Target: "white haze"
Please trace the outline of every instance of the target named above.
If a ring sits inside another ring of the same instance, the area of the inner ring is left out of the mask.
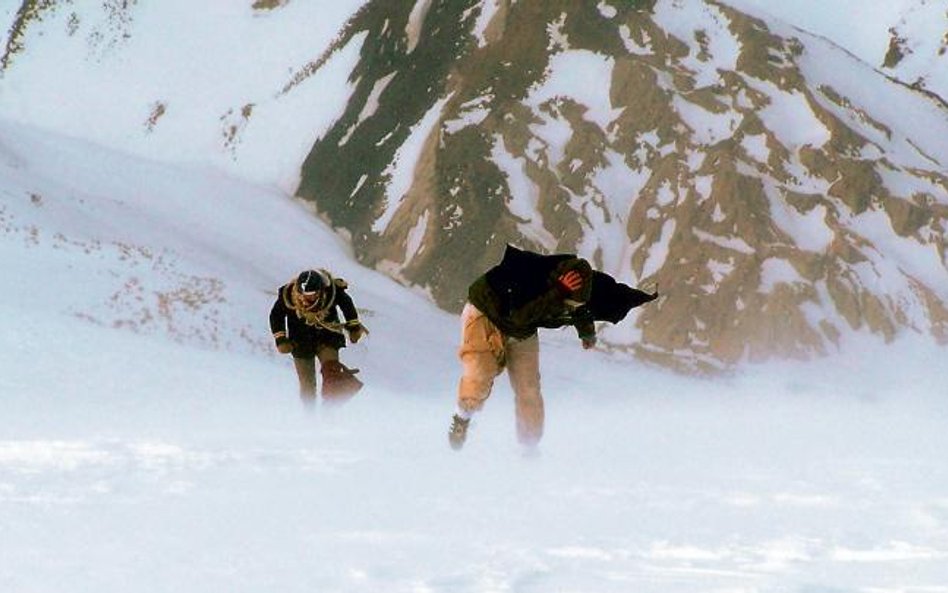
[[[217,131],[182,113],[148,136],[140,129],[154,95],[98,77],[108,59],[141,60],[155,48],[178,54],[178,68],[127,76],[141,84],[154,80],[194,111],[240,103],[248,92],[264,97],[279,82],[250,67],[251,42],[215,88],[185,67],[174,33],[147,45],[132,36],[124,53],[63,65],[62,77],[45,56],[67,53],[74,38],[49,36],[46,52],[25,53],[0,83],[0,261],[3,267],[0,350],[0,591],[18,593],[387,591],[392,592],[791,592],[948,593],[948,403],[942,379],[945,353],[921,336],[905,335],[889,347],[856,335],[840,354],[822,361],[755,366],[715,380],[685,379],[608,352],[584,352],[568,330],[542,333],[542,371],[547,404],[547,432],[538,457],[523,457],[515,442],[511,390],[502,376],[464,451],[451,451],[445,442],[457,378],[457,320],[420,296],[357,264],[347,243],[286,194],[309,144],[337,114],[342,97],[320,99],[319,88],[343,89],[341,80],[306,85],[258,110],[263,116],[234,154],[215,145]],[[342,352],[345,361],[361,368],[367,387],[345,407],[307,409],[298,402],[291,361],[272,351],[266,318],[276,287],[309,266],[326,266],[348,280],[371,336]],[[236,19],[248,10],[221,6],[215,17],[182,25],[179,40],[215,39],[200,49],[210,64],[242,46]],[[349,13],[339,4],[325,15],[326,31],[303,27],[265,41],[313,57]],[[293,1],[267,18],[303,23],[317,13]],[[184,4],[168,0],[141,17],[154,26]],[[348,75],[345,51],[328,65],[326,77]],[[191,93],[213,87],[221,99],[192,102]],[[42,88],[59,88],[60,106]]]

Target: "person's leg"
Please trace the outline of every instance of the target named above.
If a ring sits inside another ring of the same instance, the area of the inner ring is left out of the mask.
[[[459,382],[457,402],[460,415],[466,418],[483,407],[486,400],[490,395],[494,379],[502,371],[504,362],[503,337],[494,324],[471,304],[467,304],[462,312],[461,321],[462,328],[461,345],[458,352],[462,365],[462,375]]]
[[[490,395],[494,379],[503,369],[504,359],[503,338],[496,326],[471,304],[467,304],[462,312],[461,321],[461,345],[458,352],[462,365],[462,375],[458,385],[457,410],[453,417],[449,433],[449,442],[452,448],[460,449],[464,444],[472,415],[483,407],[486,400]]]
[[[539,338],[535,335],[523,340],[507,340],[508,375],[515,394],[516,422],[518,440],[524,445],[531,446],[537,445],[543,435],[544,423],[544,405],[540,385],[539,358]]]
[[[299,391],[300,397],[304,402],[311,403],[315,401],[316,396],[315,357],[294,357],[293,359],[299,382]]]
[[[317,349],[316,354],[321,366],[325,365],[327,362],[339,360],[339,351],[336,347],[320,345]]]

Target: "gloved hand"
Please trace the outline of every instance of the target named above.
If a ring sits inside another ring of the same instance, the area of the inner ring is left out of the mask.
[[[583,279],[580,273],[575,270],[570,270],[557,278],[558,285],[564,294],[570,294],[580,289],[583,284]]]
[[[288,354],[293,352],[294,346],[292,341],[286,338],[280,338],[276,340],[276,347],[279,352],[283,354]]]
[[[582,343],[582,347],[586,350],[594,348],[597,342],[596,336],[591,336],[589,337],[585,337],[581,339]]]
[[[655,300],[658,298],[659,294],[656,289],[656,291],[655,292],[651,294],[647,294],[647,299],[643,302],[650,302]]]
[[[356,343],[365,335],[369,333],[367,329],[359,322],[352,324],[347,324],[346,329],[351,343]]]

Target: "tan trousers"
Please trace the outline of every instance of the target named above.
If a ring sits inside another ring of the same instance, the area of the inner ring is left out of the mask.
[[[458,403],[460,408],[469,412],[479,411],[490,396],[494,379],[506,368],[515,396],[516,424],[519,442],[526,445],[536,444],[542,436],[544,421],[544,407],[540,386],[539,359],[539,343],[537,335],[521,340],[505,336],[500,331],[482,312],[468,302],[462,311],[461,320],[462,331],[460,348],[458,353],[463,369],[458,390]]]
[[[335,361],[339,359],[338,349],[326,347],[322,347],[318,349],[316,358],[293,358],[295,369],[298,375],[300,390],[300,396],[303,401],[311,402],[315,400],[316,396],[316,366],[315,364],[317,357],[321,366],[329,361]]]

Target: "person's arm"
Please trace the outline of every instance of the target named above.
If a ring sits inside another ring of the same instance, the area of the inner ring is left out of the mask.
[[[277,298],[272,307],[269,318],[270,328],[278,351],[285,354],[291,352],[293,347],[289,334],[288,323],[289,325],[288,311],[282,302],[282,287],[278,293]]]
[[[597,340],[593,314],[586,305],[576,309],[573,313],[573,324],[582,343],[584,349],[589,349],[595,347]]]
[[[563,306],[564,297],[554,286],[549,289],[535,298],[509,311],[508,317],[512,325],[520,327],[528,327],[548,317],[549,311],[561,309]]]
[[[530,326],[548,317],[550,312],[562,310],[564,302],[579,285],[575,283],[578,279],[580,285],[582,281],[576,272],[568,272],[557,276],[551,273],[547,290],[530,300],[511,310],[509,314],[510,320],[517,326]]]
[[[354,321],[358,322],[358,313],[354,304],[351,298],[343,288],[337,288],[335,302],[341,311],[346,322]]]
[[[354,343],[358,342],[368,331],[362,324],[358,316],[358,312],[351,298],[346,291],[344,286],[337,286],[336,295],[336,304],[342,312],[345,321],[344,326],[351,342]]]

